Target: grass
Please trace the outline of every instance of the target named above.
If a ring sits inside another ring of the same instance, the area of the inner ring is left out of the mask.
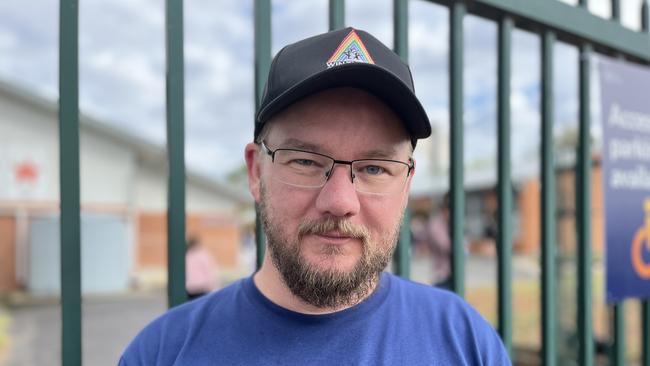
[[[538,280],[515,280],[512,287],[513,327],[513,348],[517,348],[538,351],[541,345],[541,336],[540,325],[541,321],[540,302],[541,290]],[[576,320],[576,280],[574,275],[566,274],[560,276],[557,287],[557,295],[562,302],[558,302],[556,313],[558,325],[558,349],[571,346],[563,343],[566,339],[575,338]],[[604,303],[604,271],[594,268],[592,280],[592,297],[593,325],[594,337],[607,343],[611,340],[610,331],[610,314],[608,306]],[[629,363],[639,362],[641,351],[641,311],[639,301],[625,301],[625,333],[626,358]],[[495,285],[468,288],[466,292],[466,298],[496,329],[497,319],[497,294]],[[578,352],[575,348],[570,352]]]
[[[533,281],[513,283],[513,343],[527,347],[539,347],[540,341],[540,337],[539,324],[540,320],[539,303],[539,286],[537,282]],[[467,301],[471,304],[496,328],[497,322],[497,296],[495,286],[486,286],[484,287],[478,287],[468,288],[466,294]]]
[[[9,346],[9,336],[10,318],[7,313],[0,308],[0,364],[3,364],[7,354]]]

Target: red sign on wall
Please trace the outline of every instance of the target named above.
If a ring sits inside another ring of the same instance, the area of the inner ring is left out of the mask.
[[[24,161],[17,163],[14,167],[15,179],[18,184],[35,184],[38,180],[39,173],[38,168],[33,162],[29,161]]]

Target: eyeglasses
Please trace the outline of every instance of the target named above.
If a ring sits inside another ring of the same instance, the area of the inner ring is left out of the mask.
[[[261,146],[271,158],[276,179],[288,185],[304,188],[318,188],[323,187],[332,174],[335,164],[350,165],[350,174],[351,180],[358,192],[374,194],[385,194],[396,193],[403,189],[409,175],[414,167],[412,158],[409,158],[409,163],[395,160],[381,159],[361,159],[349,161],[332,159],[332,157],[318,153],[296,149],[290,149],[280,148],[272,150],[267,147],[263,140]]]

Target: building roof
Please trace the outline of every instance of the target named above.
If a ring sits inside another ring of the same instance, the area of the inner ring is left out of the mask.
[[[167,163],[167,153],[165,147],[152,142],[123,130],[115,128],[109,121],[98,119],[80,111],[80,130],[96,134],[134,151],[142,162],[162,170],[166,169]],[[20,86],[0,80],[0,98],[5,98],[39,111],[47,115],[52,116],[52,120],[58,122],[58,103],[52,100],[36,94]],[[186,174],[187,182],[208,190],[218,195],[241,204],[248,204],[253,201],[247,192],[233,188],[215,179],[190,168],[186,168]]]

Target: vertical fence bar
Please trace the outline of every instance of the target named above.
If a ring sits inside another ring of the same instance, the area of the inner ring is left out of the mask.
[[[611,19],[617,22],[620,22],[620,1],[618,0],[611,0]]]
[[[60,189],[60,244],[62,327],[62,365],[82,365],[81,295],[81,262],[80,211],[79,117],[78,96],[78,0],[60,0],[59,27],[59,133]]]
[[[641,302],[641,325],[642,341],[641,339],[642,356],[641,365],[646,366],[650,366],[650,301],[644,298]],[[648,0],[643,0],[641,7],[641,31],[647,34],[650,29],[650,17],[648,5]]]
[[[641,365],[646,366],[650,366],[650,301],[644,299],[641,303],[641,334],[642,332],[641,341],[641,348],[642,352],[641,355],[642,359],[641,361]]]
[[[624,330],[625,332],[624,313],[624,304],[622,303],[614,304],[608,308],[611,315],[611,324],[613,343],[609,354],[610,360],[610,365],[617,366],[625,365],[625,337]],[[619,0],[611,0],[611,17],[613,21],[620,22],[620,4]],[[617,54],[616,57],[621,60],[625,60],[623,54]]]
[[[613,316],[613,329],[614,341],[611,358],[612,357],[610,364],[614,366],[625,366],[625,324],[624,319],[625,309],[624,302],[619,302],[621,303],[614,304],[612,308]]]
[[[410,226],[411,212],[408,206],[405,211],[402,225],[400,229],[398,244],[393,259],[394,273],[404,278],[410,278],[411,241],[410,234]]]
[[[648,33],[650,27],[649,24],[649,18],[650,16],[648,12],[649,11],[648,6],[648,1],[644,0],[641,7],[641,24],[642,30],[644,33]]]
[[[542,293],[541,304],[541,329],[542,353],[541,357],[543,366],[554,366],[556,362],[555,332],[556,326],[555,297],[555,283],[556,279],[555,252],[556,248],[555,241],[556,236],[555,225],[555,182],[553,144],[553,77],[554,73],[553,64],[553,53],[555,41],[555,33],[547,31],[542,34],[541,67],[541,115],[542,119],[541,128],[541,154],[542,158],[541,175],[542,179],[541,236],[541,289]]]
[[[167,140],[168,159],[169,163],[167,228],[168,236],[168,306],[172,307],[181,304],[187,300],[187,295],[185,289],[185,217],[185,173],[184,150],[184,64],[183,41],[183,0],[166,0],[166,49],[167,69],[166,86]]]
[[[498,229],[497,241],[498,263],[498,329],[507,350],[511,354],[512,342],[512,280],[511,276],[512,256],[511,222],[512,212],[512,197],[510,147],[510,84],[511,62],[511,37],[513,26],[512,18],[505,16],[500,20],[498,30],[498,91],[497,95],[498,119],[498,141],[497,145],[498,165]]]
[[[271,61],[271,5],[270,0],[255,0],[254,11],[254,46],[255,68],[255,110],[259,109],[263,92]],[[260,268],[264,259],[265,247],[265,235],[263,229],[259,212],[259,208],[256,204],[256,267]]]
[[[393,23],[394,45],[394,50],[401,58],[404,62],[408,62],[408,0],[393,0]],[[412,245],[411,247],[410,223],[411,215],[410,208],[407,206],[400,231],[400,235],[398,245],[393,260],[395,273],[405,278],[409,278],[411,270],[410,266]]]
[[[463,21],[466,11],[466,4],[454,1],[450,6],[450,40],[449,65],[450,73],[449,77],[450,87],[450,136],[451,140],[450,151],[451,160],[450,165],[450,205],[451,211],[450,230],[452,245],[452,283],[453,289],[459,296],[464,296],[464,212],[464,165],[463,150],[464,146],[463,133],[464,128],[463,107]]]
[[[408,0],[393,0],[393,18],[394,40],[394,50],[401,58],[404,62],[408,62]]]
[[[625,365],[625,339],[624,328],[625,330],[623,307],[623,302],[615,304],[608,307],[611,317],[611,322],[610,326],[612,330],[612,346],[609,353],[610,365],[617,366],[621,366]],[[618,0],[612,0],[611,4],[612,20],[620,22],[620,5]],[[626,60],[622,54],[616,54],[616,58],[622,61]]]
[[[329,0],[329,30],[335,30],[344,28],[345,24],[345,0]]]
[[[583,44],[580,48],[579,73],[579,138],[577,151],[576,180],[576,207],[577,211],[576,224],[578,251],[578,283],[577,290],[578,310],[579,364],[583,366],[593,366],[592,297],[592,286],[591,271],[592,265],[591,238],[591,170],[590,135],[590,66],[591,45]]]

